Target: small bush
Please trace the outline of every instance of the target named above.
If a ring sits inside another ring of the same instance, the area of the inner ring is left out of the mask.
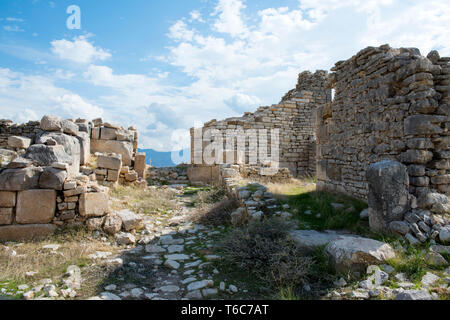
[[[258,280],[264,282],[269,283],[273,286],[283,286],[287,287],[294,286],[304,283],[310,272],[313,262],[311,258],[303,256],[300,252],[295,241],[288,237],[289,224],[278,218],[271,218],[261,222],[252,222],[247,225],[229,232],[219,244],[219,249],[224,255],[227,262],[242,271],[250,273]]]
[[[214,226],[229,225],[231,222],[231,213],[239,207],[239,202],[236,198],[232,197],[226,197],[217,203],[210,205],[204,205],[196,210],[195,214],[193,216],[193,220],[201,224]]]

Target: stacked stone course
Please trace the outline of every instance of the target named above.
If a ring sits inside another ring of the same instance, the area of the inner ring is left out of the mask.
[[[137,147],[137,132],[135,128],[128,130],[109,124],[103,124],[100,118],[90,122],[84,119],[64,119],[54,116],[44,116],[41,121],[17,125],[8,120],[0,120],[1,144],[0,153],[1,157],[0,172],[0,241],[31,239],[46,236],[54,232],[57,226],[85,224],[89,227],[101,228],[104,224],[106,232],[121,230],[120,221],[112,215],[109,206],[109,187],[115,187],[119,182],[146,185],[145,180],[138,177],[138,173],[132,168]],[[90,168],[91,149],[101,148],[105,153],[96,153],[98,169]],[[95,139],[90,138],[97,130],[104,133],[104,137],[111,138],[113,134],[115,140]],[[143,171],[141,162],[145,163],[145,154],[144,159],[140,156],[138,170]],[[126,158],[127,166],[122,166],[124,157]],[[101,173],[101,169],[105,171],[103,179]],[[108,144],[109,140],[113,142],[112,147]]]
[[[315,108],[331,100],[331,90],[326,88],[329,73],[320,69],[313,74],[307,71],[300,74],[296,88],[288,92],[277,105],[260,107],[253,113],[247,112],[241,117],[230,118],[220,121],[212,120],[204,124],[203,133],[209,129],[219,129],[224,135],[224,147],[223,162],[227,162],[226,153],[234,153],[235,164],[243,167],[242,171],[252,171],[244,167],[262,167],[268,165],[259,161],[253,166],[249,163],[250,154],[259,152],[255,150],[250,150],[248,138],[246,142],[245,159],[237,160],[236,143],[233,150],[226,150],[226,129],[267,129],[268,137],[268,148],[271,143],[271,129],[279,129],[279,167],[288,169],[293,177],[315,174]],[[217,181],[217,176],[218,169],[211,169],[212,166],[203,163],[194,165],[190,170],[191,175],[195,177],[191,181],[200,179],[209,182]],[[203,156],[202,150],[196,150],[197,145],[207,146],[212,142],[212,138],[203,136],[202,141],[195,141],[195,128],[191,128],[191,163],[195,163],[194,156]],[[205,174],[209,170],[211,175]]]
[[[318,148],[317,153],[317,185],[319,190],[338,191],[363,199],[367,199],[368,189],[366,172],[370,164],[383,160],[395,160],[406,165],[408,169],[410,192],[419,199],[431,191],[449,194],[449,115],[450,71],[449,58],[440,58],[437,52],[431,52],[427,58],[420,55],[419,49],[405,48],[395,49],[385,45],[378,48],[370,47],[362,50],[350,59],[336,63],[330,78],[330,87],[335,88],[335,96],[332,102],[318,108],[317,125]]]

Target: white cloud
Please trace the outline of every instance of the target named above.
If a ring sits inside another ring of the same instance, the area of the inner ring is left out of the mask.
[[[51,51],[61,59],[85,64],[97,60],[103,61],[109,59],[111,56],[111,54],[102,48],[96,47],[88,41],[86,36],[82,36],[76,37],[72,41],[64,39],[59,40],[55,40],[51,42],[52,47]]]
[[[244,21],[244,18],[242,14],[242,10],[246,8],[242,1],[238,0],[219,0],[214,12],[213,11],[212,16],[218,15],[218,18],[213,25],[215,30],[222,33],[226,33],[232,36],[242,35],[247,32],[247,27]]]
[[[25,30],[20,28],[19,26],[15,25],[6,25],[2,28],[6,31],[11,32],[24,32]]]
[[[24,20],[20,18],[11,17],[7,17],[6,20],[6,21],[15,22],[23,22]]]
[[[6,68],[0,68],[0,103],[2,111],[2,116],[20,122],[31,120],[37,120],[46,114],[54,114],[69,118],[73,117],[74,115],[91,119],[103,115],[103,109],[89,102],[81,96],[66,89],[59,87],[54,83],[56,79],[51,76],[26,75],[19,72],[14,72]]]
[[[257,106],[277,103],[284,94],[295,86],[298,73],[304,70],[329,69],[336,61],[349,58],[365,46],[389,43],[393,46],[418,46],[425,55],[431,48],[438,48],[442,56],[450,54],[449,8],[445,0],[400,2],[392,0],[370,1],[356,0],[301,0],[296,8],[281,7],[265,8],[257,12],[249,12],[242,0],[219,0],[209,13],[202,9],[203,17],[209,17],[205,24],[199,11],[195,10],[175,21],[168,31],[168,52],[164,55],[152,55],[140,60],[149,63],[158,62],[155,66],[150,65],[151,74],[119,73],[114,66],[104,66],[99,63],[111,57],[110,53],[88,41],[87,36],[68,40],[52,41],[52,52],[62,59],[83,63],[78,69],[59,67],[46,77],[29,76],[6,69],[0,69],[0,106],[8,106],[2,114],[19,119],[23,114],[40,117],[42,113],[59,113],[72,117],[82,114],[91,119],[100,113],[105,120],[126,126],[136,125],[140,131],[139,146],[164,151],[176,149],[189,141],[188,128],[209,120],[241,115],[245,111],[254,111]],[[67,85],[67,80],[77,81],[84,85],[94,87],[94,96],[89,99],[56,85],[57,81]],[[25,57],[36,57],[33,51],[16,50],[10,46],[0,45],[0,52],[20,52]],[[176,76],[190,79],[181,84]],[[42,56],[42,60],[52,62],[48,57]],[[164,62],[171,68],[164,69]]]

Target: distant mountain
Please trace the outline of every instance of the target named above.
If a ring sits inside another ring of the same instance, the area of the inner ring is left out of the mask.
[[[146,163],[151,165],[155,167],[168,167],[175,166],[179,163],[174,163],[172,159],[172,152],[162,152],[156,151],[152,149],[138,149],[138,152],[144,152],[146,155]],[[179,150],[179,157],[181,160],[181,162],[187,163],[190,158],[190,149]]]

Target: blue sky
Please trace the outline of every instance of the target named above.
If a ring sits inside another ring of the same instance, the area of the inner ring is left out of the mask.
[[[435,48],[444,56],[450,56],[450,7],[445,0],[420,1],[378,0],[177,0],[166,1],[146,0],[88,0],[80,1],[14,0],[0,2],[0,118],[8,118],[18,122],[39,119],[45,114],[56,114],[67,118],[78,117],[92,119],[97,117],[126,126],[136,125],[140,132],[140,147],[166,151],[189,147],[188,129],[214,118],[220,119],[255,110],[259,106],[277,103],[283,94],[295,86],[297,74],[303,70],[330,69],[337,60],[347,59],[366,46],[375,46],[387,43],[394,47],[418,47],[424,55]],[[65,24],[69,16],[65,11],[69,5],[78,5],[81,11],[81,30],[69,30]]]

